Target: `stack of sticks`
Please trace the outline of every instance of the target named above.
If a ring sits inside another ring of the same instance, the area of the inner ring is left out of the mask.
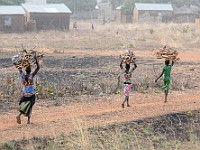
[[[136,58],[135,54],[131,51],[130,50],[126,50],[124,54],[120,55],[120,58],[125,62],[123,63],[128,64],[135,63],[136,59]]]
[[[12,61],[14,66],[18,68],[26,68],[30,66],[33,66],[36,62],[35,58],[37,58],[38,61],[42,61],[41,60],[44,56],[44,54],[42,53],[40,53],[35,50],[33,50],[37,47],[34,47],[34,48],[30,50],[27,50],[22,47],[22,49],[19,54],[12,57]]]
[[[154,56],[158,59],[164,59],[166,60],[177,61],[181,59],[176,57],[178,57],[178,51],[176,50],[171,49],[173,48],[168,48],[167,45],[162,48],[157,49],[156,47],[154,50]]]

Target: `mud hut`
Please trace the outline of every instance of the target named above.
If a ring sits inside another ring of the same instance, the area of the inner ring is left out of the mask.
[[[27,16],[27,22],[30,22],[31,20],[35,20],[37,30],[55,30],[64,29],[69,30],[70,22],[70,17],[72,12],[70,10],[65,4],[46,4],[42,5],[38,4],[39,5],[29,4],[22,4],[22,5],[26,12]]]
[[[133,12],[133,18],[134,22],[138,22],[142,23],[147,22],[168,22],[172,21],[173,9],[171,4],[162,4],[144,3],[135,3],[135,6]]]
[[[128,16],[124,11],[123,6],[120,6],[116,8],[115,13],[115,17],[117,22],[122,23],[132,23],[132,17],[133,19],[132,15],[129,14]]]
[[[184,7],[178,8],[174,10],[173,19],[175,23],[195,23],[195,20],[198,14],[198,11],[194,11],[196,10],[189,8],[191,7],[187,7],[186,5],[182,6]]]
[[[124,18],[125,18],[125,17],[122,10],[122,6],[120,6],[116,8],[115,17],[116,15],[116,21],[120,23],[125,23],[126,22]]]
[[[24,32],[25,30],[25,13],[24,9],[20,6],[0,6],[0,31],[3,32]]]

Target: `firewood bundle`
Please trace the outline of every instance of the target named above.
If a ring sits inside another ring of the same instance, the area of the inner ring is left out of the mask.
[[[44,54],[42,53],[40,53],[35,50],[34,51],[35,47],[34,46],[34,48],[30,50],[27,50],[23,48],[18,55],[13,56],[12,58],[12,62],[15,67],[20,68],[26,68],[30,66],[33,66],[34,65],[36,61],[35,62],[35,57],[36,57],[38,61],[42,61],[41,60],[44,56]]]
[[[158,59],[163,59],[167,60],[176,61],[180,60],[180,58],[177,58],[178,54],[178,51],[176,50],[171,49],[173,48],[169,48],[166,46],[162,47],[164,48],[154,49],[154,56]]]
[[[135,63],[136,59],[136,58],[135,54],[131,51],[130,50],[126,50],[124,54],[120,55],[120,58],[123,59],[124,63],[127,64]]]

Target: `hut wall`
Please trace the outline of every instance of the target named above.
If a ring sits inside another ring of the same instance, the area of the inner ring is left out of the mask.
[[[30,20],[34,20],[36,21],[37,29],[39,30],[60,29],[65,29],[69,30],[70,20],[70,14],[64,13],[55,13],[57,14],[53,13],[31,13],[30,16]]]
[[[139,11],[138,14],[138,22],[142,23],[147,22],[169,22],[173,20],[172,13],[171,11]]]
[[[195,15],[191,14],[174,14],[173,19],[175,23],[195,23],[195,19],[196,19]]]
[[[138,19],[139,15],[138,17],[139,13],[136,7],[135,7],[133,11],[133,22],[138,22],[138,20],[139,18]]]
[[[122,10],[120,9],[118,10],[116,10],[116,15],[115,13],[116,19],[116,21],[119,23],[123,22],[122,21]]]
[[[7,32],[24,32],[25,30],[25,16],[23,15],[0,15],[0,31]],[[5,18],[11,18],[10,23],[10,25],[4,25],[6,24],[5,22]]]

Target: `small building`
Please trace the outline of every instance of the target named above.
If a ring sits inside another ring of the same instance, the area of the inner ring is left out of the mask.
[[[23,7],[26,12],[27,19],[27,23],[28,22],[34,21],[36,24],[37,30],[47,30],[52,29],[50,30],[59,29],[65,29],[69,30],[70,22],[70,17],[72,12],[70,10],[65,4],[43,4],[45,5],[38,4],[32,5],[34,4],[22,4]]]
[[[175,23],[195,23],[196,18],[198,17],[198,13],[199,13],[198,7],[193,6],[189,7],[185,5],[180,8],[178,8],[174,10],[173,19]]]
[[[132,15],[128,15],[124,13],[123,6],[120,6],[116,8],[115,15],[116,21],[120,23],[132,23],[132,20],[133,16]]]
[[[122,6],[118,6],[115,11],[115,17],[117,22],[119,23],[123,23],[123,19]]]
[[[196,5],[190,5],[191,10],[195,13],[199,15],[200,15],[200,7]]]
[[[0,32],[24,32],[25,30],[25,12],[22,6],[0,6]]]
[[[170,3],[166,4],[142,3],[135,3],[135,6],[133,12],[133,21],[136,22],[141,22],[139,23],[148,22],[168,22],[172,21],[173,9],[171,4]]]

